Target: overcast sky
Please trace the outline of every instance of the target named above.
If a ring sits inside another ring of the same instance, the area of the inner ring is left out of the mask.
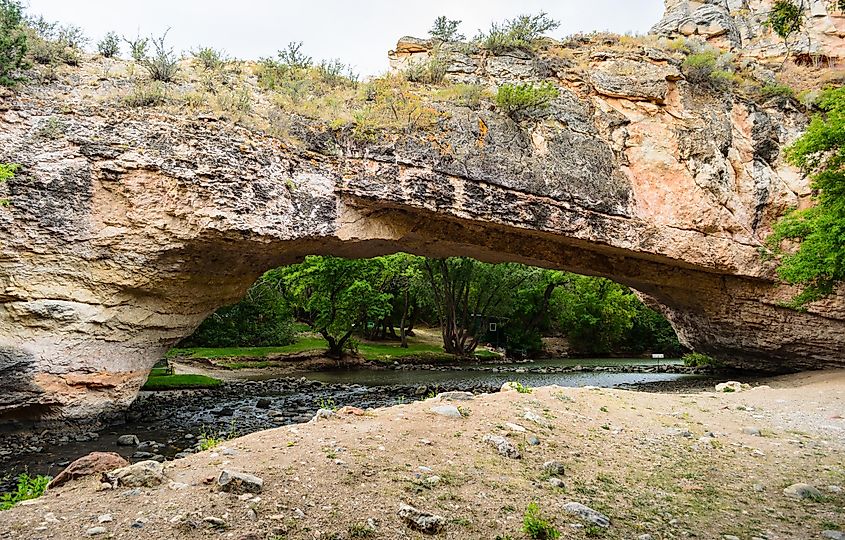
[[[169,39],[177,51],[186,51],[203,45],[225,50],[231,56],[243,59],[255,59],[271,55],[291,41],[304,41],[303,51],[316,59],[338,58],[351,65],[362,75],[379,74],[387,69],[386,54],[402,35],[425,37],[435,16],[443,15],[464,21],[460,30],[469,37],[488,27],[492,21],[500,21],[524,13],[547,12],[563,24],[550,35],[558,38],[572,33],[606,30],[622,33],[643,33],[661,18],[664,0],[429,0],[421,2],[402,2],[394,0],[239,0],[23,0],[30,14],[42,15],[47,19],[81,26],[92,40],[92,45],[108,31],[134,36],[139,30],[142,35],[159,34],[171,26]]]

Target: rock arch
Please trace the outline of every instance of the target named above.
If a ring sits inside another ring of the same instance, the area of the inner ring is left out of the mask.
[[[660,305],[686,344],[738,366],[779,370],[844,366],[845,303],[841,294],[799,313],[779,306],[796,291],[776,284],[773,263],[762,260],[758,251],[769,225],[786,207],[801,203],[810,194],[806,179],[782,163],[777,149],[796,136],[805,120],[801,114],[700,92],[683,81],[671,54],[645,48],[621,59],[608,51],[583,51],[590,68],[587,79],[573,82],[567,67],[518,57],[462,57],[450,77],[491,82],[542,76],[557,78],[561,95],[541,118],[518,123],[491,108],[473,109],[444,103],[436,131],[398,131],[366,144],[311,121],[294,120],[287,137],[275,137],[210,116],[193,117],[175,111],[128,109],[66,91],[61,82],[0,98],[0,160],[21,163],[23,173],[0,188],[12,204],[0,209],[0,411],[4,418],[103,418],[130,403],[155,360],[219,306],[235,301],[264,270],[314,254],[366,257],[402,250],[429,256],[466,255],[487,261],[513,261],[609,277],[642,292]],[[61,137],[42,137],[41,123],[58,116],[65,129]]]

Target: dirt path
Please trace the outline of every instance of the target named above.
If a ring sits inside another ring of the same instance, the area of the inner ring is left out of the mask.
[[[53,491],[31,504],[0,513],[0,538],[84,538],[91,527],[104,526],[104,537],[135,539],[190,538],[260,539],[423,538],[396,515],[402,502],[444,517],[446,527],[437,537],[460,539],[526,538],[521,531],[524,508],[534,500],[565,538],[658,539],[682,538],[788,540],[822,538],[821,531],[845,526],[845,484],[845,370],[779,378],[769,387],[735,393],[655,394],[604,389],[540,388],[531,393],[503,392],[456,403],[467,416],[452,418],[432,414],[431,407],[447,404],[431,400],[373,411],[364,416],[350,415],[256,433],[167,465],[166,474],[173,484],[154,488],[103,490],[94,479]],[[207,481],[224,469],[248,472],[264,479],[262,494],[240,497],[221,493]],[[592,526],[564,510],[568,502],[579,502],[610,517],[608,529]],[[784,495],[784,488],[799,481],[814,485],[823,493],[819,500],[797,500]],[[521,459],[504,458],[483,438],[490,434],[504,437],[520,451]],[[565,468],[562,487],[554,487],[542,467],[547,460],[558,460]],[[100,525],[97,518],[107,513],[113,519]],[[368,518],[376,529],[366,533]]]

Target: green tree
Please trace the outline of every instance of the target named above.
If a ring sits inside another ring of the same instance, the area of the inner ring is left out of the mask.
[[[364,317],[377,320],[382,319],[391,308],[391,295],[380,290],[384,277],[384,261],[380,259],[350,260],[333,257],[310,256],[302,263],[270,271],[270,278],[282,284],[287,297],[295,308],[297,316],[308,324],[328,342],[328,355],[338,359],[342,358],[349,341],[356,329],[357,323]]]
[[[447,259],[425,259],[424,264],[440,325],[445,351],[460,357],[470,356],[475,350],[491,317],[502,315],[507,311],[515,293],[525,281],[541,270],[522,265],[509,263],[494,265],[480,262],[469,258],[459,257]]]
[[[793,0],[776,0],[765,22],[783,41],[786,48],[787,53],[784,59],[784,64],[790,55],[791,49],[791,45],[789,39],[803,27],[804,23],[804,4],[803,0],[799,0],[798,4]]]
[[[502,24],[493,23],[488,31],[476,37],[476,41],[484,48],[495,54],[514,49],[531,50],[534,46],[535,42],[547,32],[560,27],[560,22],[550,18],[544,11],[534,15],[521,15]]]
[[[572,275],[567,287],[557,288],[552,298],[552,309],[557,327],[567,334],[571,342],[580,350],[587,353],[607,353],[613,351],[631,328],[640,302],[628,289],[607,279]]]
[[[788,283],[802,286],[804,290],[790,303],[794,307],[799,307],[830,294],[845,278],[845,86],[825,91],[817,103],[821,112],[813,117],[807,130],[786,152],[786,159],[811,177],[816,205],[808,209],[792,211],[775,225],[773,233],[766,241],[776,255],[783,255],[778,270],[779,276]],[[786,239],[800,241],[797,251],[785,252],[782,245]]]
[[[458,20],[451,20],[444,16],[440,16],[435,19],[433,26],[429,32],[432,38],[447,42],[452,41],[462,41],[466,37],[457,31],[462,21]]]
[[[0,86],[12,87],[22,80],[22,72],[31,66],[26,57],[28,48],[27,37],[23,27],[23,14],[21,4],[13,0],[0,0]]]
[[[205,320],[190,337],[186,338],[179,346],[185,347],[225,347],[248,346],[259,347],[287,345],[294,342],[296,334],[291,309],[276,283],[265,275],[250,288],[244,298],[236,304],[219,309]]]
[[[505,84],[499,87],[495,99],[497,106],[511,118],[517,119],[521,116],[529,116],[539,113],[548,107],[552,101],[558,97],[559,93],[556,87],[550,83],[544,82],[537,86],[528,83],[514,84]]]
[[[116,57],[120,51],[120,37],[114,32],[108,32],[101,41],[99,41],[97,45],[98,51],[103,57],[108,58]]]

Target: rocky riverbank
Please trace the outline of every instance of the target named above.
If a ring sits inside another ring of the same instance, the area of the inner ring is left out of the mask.
[[[825,538],[835,538],[845,504],[845,469],[840,457],[845,449],[845,371],[777,377],[769,385],[727,393],[655,394],[611,389],[546,387],[527,392],[498,392],[480,396],[454,395],[347,414],[255,433],[166,464],[160,469],[149,465],[109,475],[105,485],[96,477],[76,481],[0,515],[0,538],[205,538],[222,534],[237,540],[277,538],[299,539],[420,538],[420,531],[436,532],[443,538],[520,538],[524,511],[534,501],[545,519],[568,538],[663,538],[750,539]]]

